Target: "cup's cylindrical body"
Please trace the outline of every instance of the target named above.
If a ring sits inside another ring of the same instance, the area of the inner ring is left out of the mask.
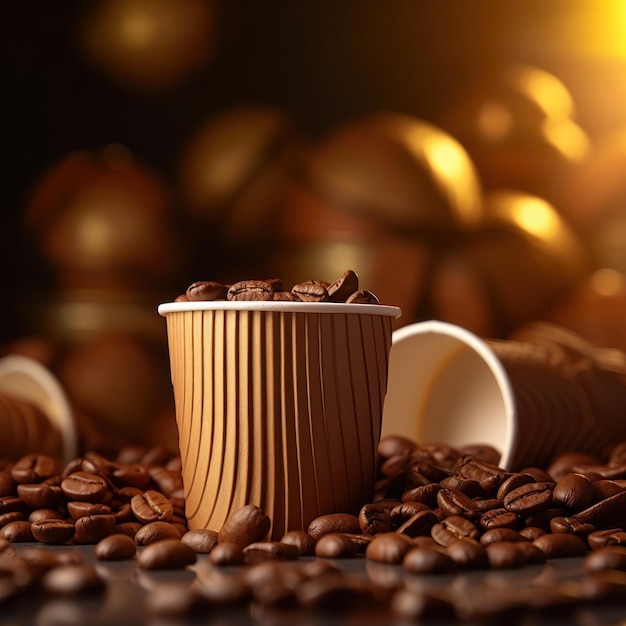
[[[261,507],[272,520],[271,538],[280,538],[287,530],[305,529],[317,515],[334,512],[355,512],[371,498],[375,479],[377,446],[380,434],[392,329],[392,315],[353,312],[355,307],[373,308],[366,305],[344,305],[350,312],[336,312],[325,312],[269,310],[216,309],[172,311],[165,313],[177,418],[188,524],[190,528],[220,529],[230,513],[249,503]]]

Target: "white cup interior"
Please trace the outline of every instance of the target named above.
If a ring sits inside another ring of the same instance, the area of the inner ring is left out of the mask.
[[[56,426],[60,430],[63,443],[63,455],[65,463],[76,457],[77,450],[77,435],[71,406],[60,384],[50,371],[34,359],[20,355],[10,355],[0,359],[0,391],[30,402],[41,409]]]
[[[393,332],[390,356],[388,385],[383,414],[382,435],[403,435],[422,444],[445,443],[455,447],[474,444],[489,444],[501,452],[500,466],[507,467],[515,440],[514,397],[508,377],[501,363],[485,341],[460,326],[437,321],[426,321],[405,326]]]

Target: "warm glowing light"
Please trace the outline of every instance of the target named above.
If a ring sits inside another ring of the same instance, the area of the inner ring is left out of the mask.
[[[135,10],[131,11],[126,15],[122,15],[122,20],[120,25],[121,35],[129,48],[140,49],[145,49],[152,45],[155,40],[158,33],[158,25],[153,17],[148,13]]]
[[[588,138],[584,131],[574,121],[565,119],[561,120],[552,120],[548,119],[544,124],[542,130],[544,135],[549,141],[554,146],[567,158],[574,161],[581,161],[588,155],[590,148],[590,143]]]
[[[615,296],[619,294],[623,288],[624,282],[624,276],[619,272],[610,268],[603,268],[594,272],[591,278],[591,287],[598,295],[605,296]]]
[[[568,118],[574,114],[574,107],[573,100],[568,90],[558,78],[550,73],[536,68],[526,67],[512,67],[509,73],[509,78],[537,103],[548,117]]]
[[[551,239],[558,233],[560,226],[559,220],[551,206],[546,202],[538,198],[530,197],[520,199],[512,206],[512,215],[516,223],[524,230],[542,239]]]

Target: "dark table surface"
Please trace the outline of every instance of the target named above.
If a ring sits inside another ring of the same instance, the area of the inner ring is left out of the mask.
[[[190,585],[196,577],[202,577],[212,567],[206,555],[199,555],[196,564],[183,570],[152,571],[138,570],[135,560],[100,563],[93,558],[93,546],[57,547],[43,547],[39,544],[15,544],[19,550],[32,546],[48,550],[79,551],[87,562],[95,564],[98,572],[107,582],[105,592],[91,596],[67,597],[49,596],[44,593],[24,594],[8,604],[0,604],[0,625],[32,624],[39,626],[60,625],[145,624],[160,626],[195,624],[219,625],[236,624],[307,626],[342,624],[363,626],[384,624],[397,625],[411,623],[380,611],[358,610],[327,612],[270,608],[247,603],[241,606],[225,607],[212,607],[192,617],[173,617],[151,614],[146,609],[146,599],[150,593],[158,592],[162,585]],[[331,561],[356,576],[368,579],[381,587],[390,589],[399,584],[416,589],[427,589],[445,587],[475,603],[488,602],[490,595],[507,588],[538,590],[548,588],[556,582],[578,581],[584,574],[582,558],[554,559],[545,564],[528,566],[518,569],[495,571],[469,571],[452,575],[420,576],[405,572],[401,566],[379,564],[360,557]],[[573,624],[579,626],[623,626],[626,622],[626,598],[618,604],[584,604],[572,610],[522,614],[507,616],[507,623],[528,626],[548,624]],[[237,574],[238,567],[220,568],[227,574]],[[437,624],[459,624],[458,620],[437,620]],[[479,619],[471,619],[463,623],[484,623]],[[501,617],[493,623],[504,623]]]

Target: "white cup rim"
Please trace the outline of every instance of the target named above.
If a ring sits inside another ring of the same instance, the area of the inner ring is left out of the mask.
[[[396,318],[400,317],[401,311],[400,307],[378,304],[368,304],[321,302],[262,301],[236,301],[216,300],[214,301],[175,302],[162,303],[158,307],[158,313],[162,316],[172,313],[191,311],[257,311],[299,313],[345,313],[386,316]]]

